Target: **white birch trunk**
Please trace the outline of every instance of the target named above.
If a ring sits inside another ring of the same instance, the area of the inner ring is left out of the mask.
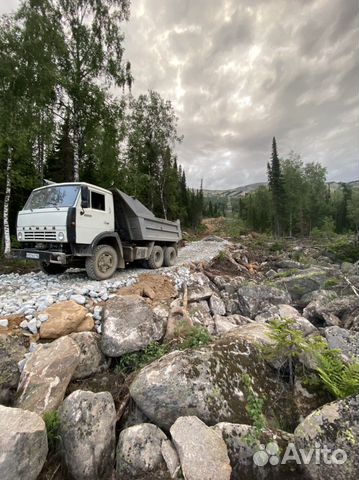
[[[78,182],[79,180],[79,147],[78,138],[76,134],[74,142],[74,157],[73,170],[74,182]]]
[[[4,238],[4,255],[9,257],[11,250],[10,228],[9,225],[9,207],[11,191],[11,180],[12,158],[12,152],[10,147],[8,147],[8,153],[6,171],[6,182],[4,202],[3,211],[3,216]]]

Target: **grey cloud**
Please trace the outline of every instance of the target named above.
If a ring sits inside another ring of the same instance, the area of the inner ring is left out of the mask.
[[[179,162],[185,167],[189,183],[197,187],[203,177],[205,188],[230,188],[242,184],[265,180],[272,136],[277,136],[280,154],[284,156],[291,150],[301,153],[304,162],[320,161],[327,167],[329,180],[351,180],[359,177],[358,164],[358,5],[355,0],[133,0],[130,21],[124,26],[126,57],[130,59],[135,80],[133,94],[145,93],[151,87],[173,102],[179,119],[179,131],[185,138],[177,149]],[[14,7],[16,2],[8,0],[7,4]]]

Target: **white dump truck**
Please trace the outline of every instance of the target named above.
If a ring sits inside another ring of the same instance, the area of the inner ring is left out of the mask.
[[[83,182],[55,183],[33,190],[23,209],[18,213],[17,226],[17,240],[21,242],[22,248],[13,250],[14,257],[39,261],[43,270],[49,274],[63,273],[68,267],[85,267],[89,278],[103,280],[112,276],[117,268],[124,268],[129,262],[140,261],[150,268],[157,268],[174,265],[177,257],[178,243],[181,239],[180,223],[158,218],[140,202],[136,199],[115,188],[108,190]]]

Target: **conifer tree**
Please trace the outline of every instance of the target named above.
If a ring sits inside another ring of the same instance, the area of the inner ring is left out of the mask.
[[[277,146],[275,137],[273,137],[272,145],[272,149],[271,162],[267,164],[268,172],[268,182],[272,197],[274,216],[273,220],[274,222],[274,232],[276,236],[281,235],[283,231],[284,201],[284,188],[283,179],[280,162],[277,151]]]

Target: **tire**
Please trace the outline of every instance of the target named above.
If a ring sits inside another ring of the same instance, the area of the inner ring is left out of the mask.
[[[50,263],[44,262],[40,262],[40,267],[43,272],[50,275],[60,274],[64,273],[67,269],[67,267],[59,264]]]
[[[161,267],[162,267],[164,259],[164,253],[162,247],[155,245],[152,250],[151,254],[147,262],[150,269],[157,269]]]
[[[92,256],[86,258],[85,266],[88,277],[94,280],[104,280],[109,278],[113,275],[117,268],[118,264],[118,255],[115,249],[108,245],[98,245],[94,250]]]
[[[164,249],[164,266],[169,267],[175,265],[177,257],[177,252],[175,248],[170,246]]]

